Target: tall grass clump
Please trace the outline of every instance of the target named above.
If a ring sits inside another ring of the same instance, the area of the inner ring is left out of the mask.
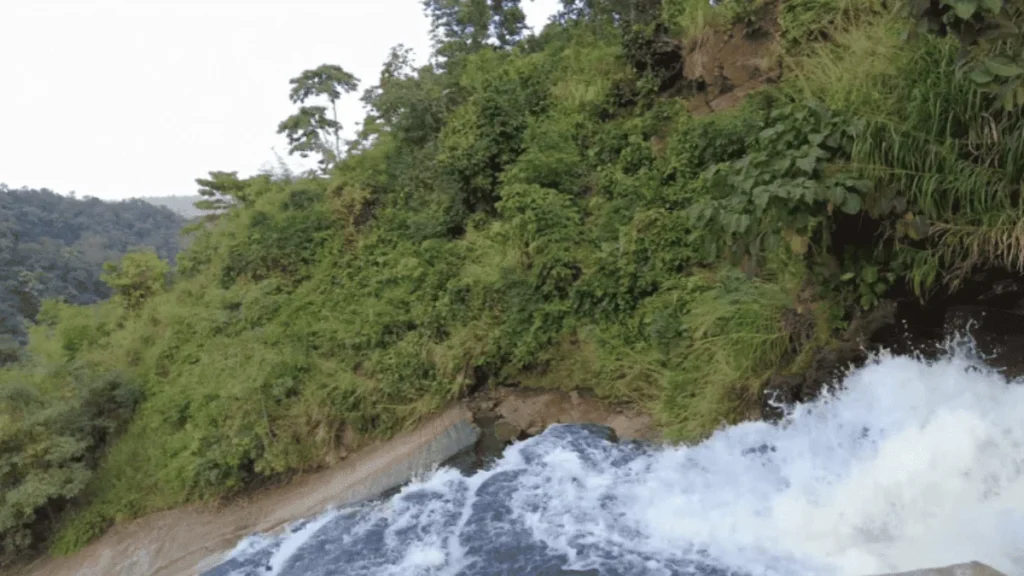
[[[678,362],[666,376],[663,392],[656,405],[656,414],[668,438],[696,442],[723,425],[736,423],[756,416],[760,409],[762,387],[770,374],[784,366],[792,352],[794,339],[798,337],[785,322],[785,311],[792,309],[797,292],[790,280],[778,277],[750,278],[737,271],[726,269],[705,279],[707,287],[689,302],[682,323],[687,333],[686,346],[680,351]]]
[[[768,0],[718,0],[714,2],[707,0],[667,0],[663,5],[666,20],[672,26],[687,40],[696,39],[711,30],[728,28],[738,23],[752,23],[757,11],[768,3]]]

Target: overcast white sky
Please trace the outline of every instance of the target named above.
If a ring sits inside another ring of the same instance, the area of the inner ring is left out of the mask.
[[[303,70],[325,63],[339,64],[362,80],[359,92],[348,97],[340,117],[349,135],[364,115],[357,95],[375,82],[390,47],[401,42],[413,48],[421,62],[429,55],[429,25],[419,0],[213,0],[205,1],[101,0],[60,3],[50,0],[0,0],[0,183],[110,199],[142,196],[191,195],[197,190],[193,180],[212,170],[236,170],[247,176],[274,159],[272,148],[286,157],[287,143],[276,132],[277,123],[292,113],[288,80]],[[529,24],[539,29],[556,9],[559,0],[523,0]]]

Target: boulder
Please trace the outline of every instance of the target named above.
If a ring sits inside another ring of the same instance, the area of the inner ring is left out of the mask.
[[[948,335],[968,335],[972,337],[979,354],[986,359],[987,364],[1001,371],[1009,378],[1019,378],[1024,376],[1024,311],[1017,309],[1004,309],[977,305],[949,307],[945,314],[944,332]]]

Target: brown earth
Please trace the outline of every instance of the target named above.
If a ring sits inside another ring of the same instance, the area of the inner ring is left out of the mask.
[[[479,419],[490,416],[496,419],[495,426],[502,428],[506,436],[515,439],[536,435],[552,424],[590,423],[604,425],[613,429],[620,440],[660,440],[660,435],[650,415],[635,407],[617,406],[602,402],[587,391],[573,392],[548,391],[513,388],[499,388],[477,395],[471,402],[472,409]]]
[[[757,26],[741,23],[727,30],[711,29],[686,47],[683,68],[683,75],[687,85],[691,86],[695,93],[687,99],[689,110],[693,115],[698,116],[735,107],[750,93],[780,78],[782,70],[779,56],[778,21],[775,15],[776,6],[771,5],[764,8],[767,12],[757,19]]]

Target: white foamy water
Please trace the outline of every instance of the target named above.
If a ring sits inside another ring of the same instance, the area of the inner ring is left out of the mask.
[[[577,443],[557,428],[511,447],[495,466],[467,478],[453,470],[443,470],[377,507],[355,513],[343,528],[310,526],[284,540],[272,565],[274,574],[483,574],[512,554],[556,557],[559,569],[596,570],[603,574],[683,574],[689,561],[752,575],[866,575],[980,560],[1012,576],[1024,574],[1024,386],[1010,383],[960,351],[931,364],[914,358],[882,356],[847,377],[838,391],[792,409],[780,424],[753,422],[724,429],[697,446],[645,450],[596,438]],[[319,542],[300,564],[285,564],[307,542]],[[340,560],[344,552],[361,561]]]
[[[848,575],[907,570],[979,559],[1009,574],[1024,574],[1024,386],[1013,385],[959,353],[931,364],[908,358],[881,357],[846,378],[842,391],[795,409],[781,426],[753,422],[724,430],[697,447],[663,451],[651,457],[627,486],[615,488],[624,497],[622,511],[650,539],[647,545],[667,550],[681,542],[697,542],[714,557],[728,559],[729,564],[758,574],[780,556],[788,556],[814,572]],[[775,448],[761,459],[740,456],[742,447],[763,443]]]
[[[315,533],[336,516],[336,512],[330,511],[319,516],[300,527],[289,529],[289,535],[281,541],[280,545],[269,559],[266,570],[269,576],[279,574],[289,560]]]

